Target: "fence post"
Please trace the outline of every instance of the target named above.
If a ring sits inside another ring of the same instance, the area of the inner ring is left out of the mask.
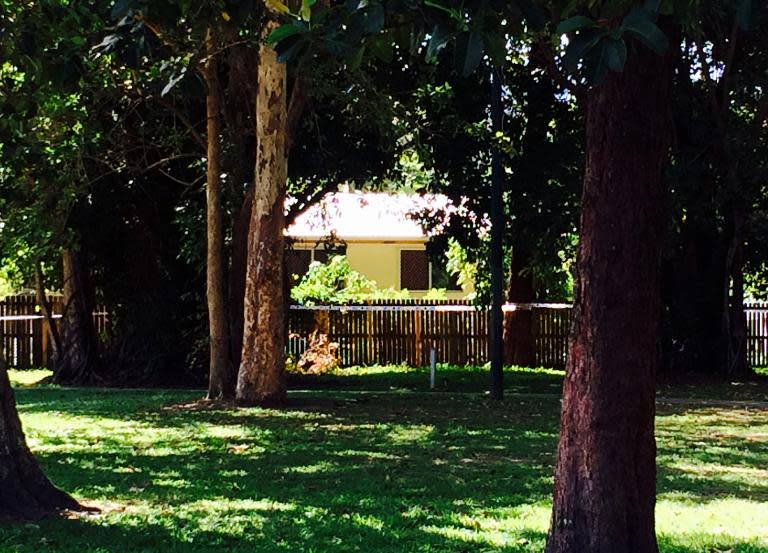
[[[422,353],[422,311],[414,311],[414,324],[415,354],[415,361],[414,366],[422,366],[422,362],[423,358]]]

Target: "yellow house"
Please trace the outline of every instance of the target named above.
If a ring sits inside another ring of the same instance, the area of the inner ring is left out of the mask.
[[[461,288],[447,273],[444,264],[433,262],[426,253],[426,244],[429,237],[413,216],[426,210],[445,211],[451,209],[450,201],[443,195],[419,195],[364,192],[335,192],[327,195],[319,202],[300,215],[286,231],[286,236],[293,245],[287,259],[287,269],[291,275],[303,276],[312,261],[324,262],[332,255],[346,255],[351,268],[376,282],[379,288],[407,289],[415,299],[422,296],[431,288],[444,288],[449,298],[464,298],[474,290],[470,287]]]

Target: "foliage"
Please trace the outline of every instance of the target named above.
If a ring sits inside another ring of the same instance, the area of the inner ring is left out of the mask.
[[[311,305],[315,303],[330,304],[344,304],[373,299],[404,299],[409,297],[408,290],[381,289],[377,288],[377,284],[360,273],[351,269],[346,256],[337,255],[331,257],[326,264],[315,262],[311,264],[308,272],[302,279],[291,291],[291,296],[294,301],[304,305]]]
[[[389,553],[401,552],[405,542],[411,551],[455,553],[470,550],[534,553],[542,550],[550,514],[551,483],[560,406],[556,392],[552,397],[517,396],[505,404],[489,404],[481,395],[390,392],[358,394],[338,390],[296,393],[294,407],[288,410],[236,409],[196,403],[201,391],[18,389],[16,393],[31,447],[54,482],[104,510],[99,514],[76,518],[54,517],[28,525],[3,528],[0,549],[26,553],[120,551],[131,553],[151,551],[223,553],[253,551],[358,551],[363,548]],[[768,523],[764,469],[768,461],[760,436],[768,432],[768,417],[763,410],[692,405],[662,406],[657,413],[659,468],[657,518],[662,553],[687,553],[730,550],[736,553],[765,553],[768,549],[763,529]],[[544,373],[510,371],[506,381],[521,392],[558,388],[561,377]],[[462,373],[484,382],[486,371],[444,368],[447,382],[458,382]],[[403,369],[400,374],[410,374],[428,386],[428,372]],[[377,368],[393,374],[399,367]]]
[[[750,298],[754,300],[768,300],[768,263],[763,262],[756,270],[745,273],[745,290],[747,298]]]

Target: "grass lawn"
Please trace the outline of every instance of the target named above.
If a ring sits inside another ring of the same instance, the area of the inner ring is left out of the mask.
[[[354,551],[399,552],[541,552],[549,517],[552,467],[557,436],[559,374],[515,370],[506,378],[509,389],[534,396],[511,396],[501,405],[494,405],[479,395],[454,394],[450,391],[472,391],[484,375],[480,371],[451,374],[444,370],[443,394],[397,393],[348,394],[342,389],[423,390],[426,373],[384,368],[329,380],[328,389],[295,394],[290,408],[281,412],[253,409],[205,409],[194,403],[200,391],[160,391],[70,390],[53,387],[25,387],[15,372],[19,406],[31,446],[53,480],[85,502],[103,507],[102,515],[48,520],[32,525],[0,528],[0,551],[47,552],[350,552]],[[768,410],[676,405],[661,408],[658,416],[659,464],[658,531],[662,552],[695,552],[768,553]],[[25,373],[28,385],[36,379]]]

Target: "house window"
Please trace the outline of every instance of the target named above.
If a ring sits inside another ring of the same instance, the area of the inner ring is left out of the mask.
[[[429,289],[429,260],[426,251],[422,250],[401,250],[400,255],[400,286],[402,289],[417,290],[425,290]]]
[[[445,267],[436,263],[430,263],[430,288],[440,288],[453,291],[461,290],[461,287],[458,283],[458,278],[456,274],[450,274]]]
[[[309,269],[310,264],[315,261],[322,263],[326,263],[332,256],[339,255],[346,255],[347,248],[346,245],[335,245],[333,247],[322,245],[312,249],[290,249],[286,251],[285,266],[287,273],[293,282],[298,282],[305,276]]]
[[[417,290],[427,290],[433,288],[443,288],[449,290],[461,290],[455,275],[450,275],[442,265],[431,262],[425,250],[400,250],[400,285],[402,289]]]

